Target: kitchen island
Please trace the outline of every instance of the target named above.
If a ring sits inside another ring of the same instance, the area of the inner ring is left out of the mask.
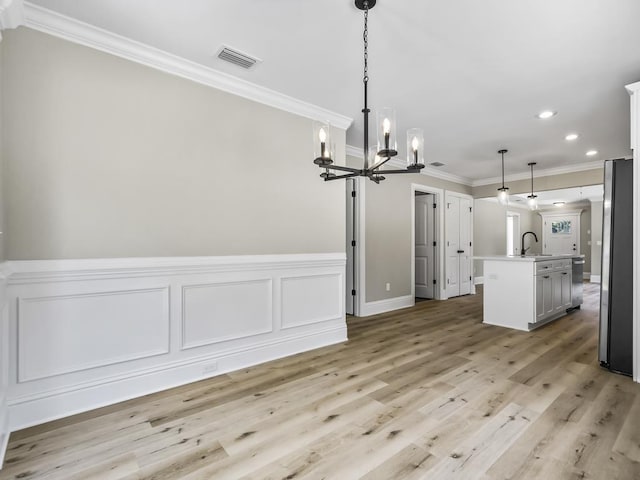
[[[571,292],[572,284],[572,258],[577,255],[563,255],[499,256],[481,256],[473,258],[484,261],[483,314],[483,322],[488,324],[529,331],[564,316],[572,304]]]

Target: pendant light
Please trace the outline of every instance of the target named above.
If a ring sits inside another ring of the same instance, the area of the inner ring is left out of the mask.
[[[537,195],[534,194],[533,187],[533,166],[536,165],[536,162],[531,162],[527,164],[529,165],[531,169],[531,194],[527,197],[528,199],[528,205],[531,210],[537,210],[538,208]]]
[[[502,149],[497,152],[502,155],[502,186],[496,190],[498,190],[497,197],[499,204],[506,206],[509,202],[509,188],[504,186],[504,154],[509,151],[506,149]]]
[[[421,129],[410,129],[407,133],[407,164],[406,169],[395,169],[381,170],[380,168],[393,157],[398,155],[397,148],[396,125],[395,110],[387,108],[381,109],[377,115],[377,145],[371,149],[369,145],[369,132],[368,83],[369,79],[368,70],[368,19],[369,11],[376,5],[376,0],[354,0],[356,8],[364,12],[364,30],[363,34],[364,48],[364,72],[363,76],[364,98],[364,107],[362,111],[364,118],[364,156],[362,169],[343,166],[333,164],[334,152],[334,146],[331,142],[330,125],[326,124],[314,124],[314,142],[315,158],[314,163],[323,170],[320,176],[326,181],[360,176],[367,177],[376,183],[386,179],[383,175],[407,173],[418,173],[424,166],[424,135]],[[370,161],[370,148],[375,154]],[[333,170],[345,173],[336,176]]]

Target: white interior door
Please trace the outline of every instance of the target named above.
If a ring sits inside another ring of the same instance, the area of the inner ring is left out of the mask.
[[[468,294],[472,292],[472,208],[472,202],[470,198],[450,194],[446,195],[446,269],[447,283],[446,288],[447,296],[451,297]]]
[[[573,213],[571,214],[563,214],[543,215],[543,253],[555,255],[558,254],[580,254],[580,213]]]
[[[448,298],[460,295],[460,284],[459,280],[460,270],[460,261],[459,257],[461,249],[460,246],[460,198],[447,195],[446,204],[446,216],[445,220],[446,228],[446,271],[447,281],[446,290]]]
[[[471,264],[471,251],[472,241],[471,236],[472,214],[472,206],[471,199],[467,198],[460,198],[459,225],[459,250],[461,250],[458,256],[459,260],[459,295],[471,294],[472,279]]]
[[[434,298],[435,262],[435,232],[434,195],[430,194],[420,194],[415,196],[415,296],[419,298]]]

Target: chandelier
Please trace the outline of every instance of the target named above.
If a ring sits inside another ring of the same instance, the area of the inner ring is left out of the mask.
[[[380,170],[383,165],[393,157],[398,155],[397,148],[395,113],[392,108],[384,108],[377,112],[377,145],[369,148],[369,125],[368,90],[368,18],[369,10],[375,6],[377,0],[355,0],[356,7],[364,12],[364,30],[363,34],[364,50],[364,71],[363,78],[364,100],[364,107],[362,111],[364,118],[364,156],[362,169],[348,167],[333,164],[334,153],[334,146],[331,140],[331,126],[327,123],[314,123],[314,142],[315,158],[314,163],[324,170],[320,176],[326,181],[361,176],[378,183],[386,178],[382,175],[419,172],[424,166],[424,135],[421,129],[414,128],[407,131],[407,169],[387,170]],[[347,172],[337,175],[332,171]]]

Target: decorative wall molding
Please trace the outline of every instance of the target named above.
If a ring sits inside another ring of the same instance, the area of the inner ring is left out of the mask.
[[[10,262],[7,290],[9,345],[9,389],[8,393],[9,429],[14,430],[308,350],[347,340],[344,307],[345,253],[331,254],[267,255],[224,257],[108,259]]]
[[[359,316],[369,316],[409,307],[415,306],[415,298],[411,295],[371,302],[366,302]]]
[[[8,399],[9,349],[10,345],[9,338],[9,322],[8,305],[6,301],[6,262],[0,263],[0,468],[2,467],[8,443],[10,431],[9,426],[9,414]]]
[[[49,295],[41,297],[17,297],[18,307],[16,311],[17,333],[18,370],[17,381],[21,383],[85,370],[98,368],[169,353],[169,286],[159,288],[139,289],[129,289],[121,291],[101,291],[68,295]]]
[[[225,282],[194,285],[183,285],[182,290],[182,349],[194,348],[273,332],[272,278],[234,282]]]
[[[72,18],[25,1],[25,25],[30,28],[79,44],[98,50],[174,75],[282,110],[314,120],[327,121],[338,128],[345,130],[350,126],[353,120],[348,117],[297,99],[202,65]]]

